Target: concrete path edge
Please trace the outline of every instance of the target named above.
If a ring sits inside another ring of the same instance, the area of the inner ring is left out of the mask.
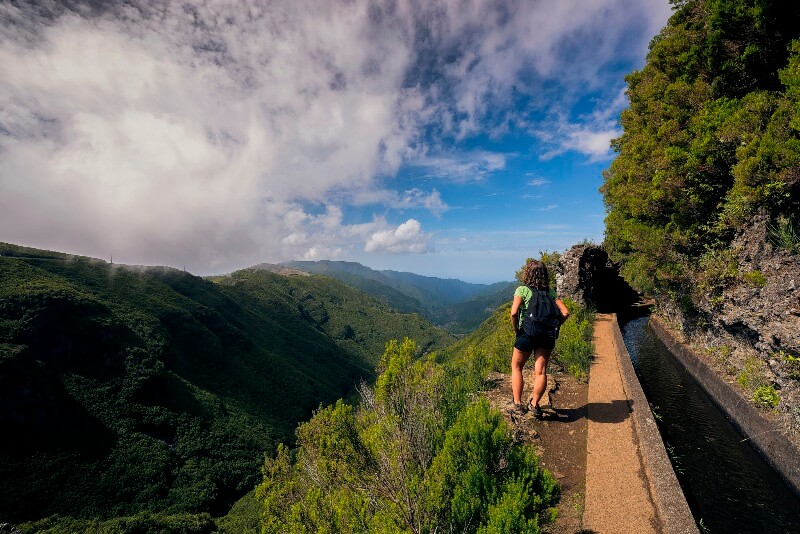
[[[675,336],[659,317],[651,316],[650,323],[654,331],[675,358],[735,425],[744,436],[748,438],[765,459],[796,493],[800,496],[800,450],[769,421],[761,414],[759,410],[727,383],[687,346]]]
[[[634,369],[631,359],[623,340],[616,314],[613,315],[612,330],[616,342],[618,362],[624,390],[629,400],[634,427],[638,437],[642,459],[650,486],[650,490],[660,522],[667,533],[699,533],[698,529],[668,457],[662,438],[655,422],[653,414]]]

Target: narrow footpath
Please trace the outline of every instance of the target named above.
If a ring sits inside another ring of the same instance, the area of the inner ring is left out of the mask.
[[[588,393],[588,417],[585,508],[583,516],[583,529],[599,533],[642,533],[662,531],[650,492],[631,416],[630,406],[624,390],[617,357],[617,341],[612,333],[613,315],[597,314],[594,328],[595,358],[591,366]]]
[[[517,415],[509,411],[511,395],[509,374],[496,373],[490,377],[495,385],[485,393],[491,404],[502,412],[519,440],[535,446],[543,466],[555,476],[562,490],[556,522],[542,526],[547,534],[618,534],[635,533],[698,534],[698,530],[673,471],[648,404],[629,359],[614,315],[597,313],[594,325],[594,353],[588,386],[552,362],[548,379],[548,389],[541,403],[545,415],[540,421],[531,414]],[[524,371],[526,389],[523,395],[527,399],[533,379],[531,368]]]

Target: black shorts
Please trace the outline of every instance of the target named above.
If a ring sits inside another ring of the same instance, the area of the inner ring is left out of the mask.
[[[531,336],[521,331],[515,340],[514,347],[522,352],[532,352],[536,349],[541,348],[539,349],[551,350],[554,348],[556,339],[554,338],[543,336]]]

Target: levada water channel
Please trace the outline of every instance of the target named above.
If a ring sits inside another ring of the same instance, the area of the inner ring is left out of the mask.
[[[800,533],[800,499],[739,432],[673,357],[648,325],[648,316],[627,320],[620,318],[623,337],[646,396],[652,407],[670,458],[691,510],[702,532],[719,533]]]

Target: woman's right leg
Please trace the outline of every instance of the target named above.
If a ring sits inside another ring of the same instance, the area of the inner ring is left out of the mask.
[[[521,397],[523,391],[524,385],[522,370],[531,353],[532,352],[523,352],[514,347],[512,356],[511,373],[511,382],[513,398],[513,402],[516,404],[522,404]]]

